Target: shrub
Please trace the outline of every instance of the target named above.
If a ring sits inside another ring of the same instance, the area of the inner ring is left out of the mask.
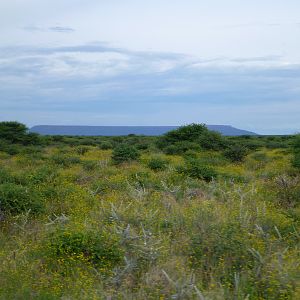
[[[273,191],[275,191],[276,195],[276,204],[284,208],[293,208],[299,205],[300,203],[300,178],[298,177],[290,177],[286,175],[282,175],[278,176],[274,179],[272,187]]]
[[[192,150],[189,150],[185,152],[183,156],[185,159],[196,159],[198,156],[196,151]]]
[[[22,149],[20,145],[13,144],[9,144],[9,143],[3,140],[2,142],[0,139],[0,151],[2,151],[10,155],[15,155],[20,153]]]
[[[174,145],[177,149],[176,154],[184,152],[191,149],[194,150],[198,150],[199,148],[211,150],[218,150],[224,145],[225,141],[219,133],[212,131],[208,130],[204,124],[192,124],[180,127],[167,133],[163,136],[159,138],[158,143],[159,148],[164,149],[168,149],[171,145],[175,151]]]
[[[295,168],[300,169],[300,151],[299,153],[295,153],[292,161],[292,164]]]
[[[90,137],[91,138],[87,137],[85,138],[83,138],[80,142],[81,145],[90,146],[95,146],[96,144],[96,140],[95,142],[94,138]]]
[[[170,146],[166,146],[163,150],[165,154],[169,155],[173,155],[180,154],[180,151],[178,151],[178,147],[175,145],[168,145]]]
[[[112,159],[115,164],[120,164],[126,162],[133,161],[138,159],[140,155],[138,151],[133,147],[125,144],[121,144],[114,149],[112,155]]]
[[[292,160],[292,165],[296,168],[300,169],[300,134],[298,135],[297,135],[293,143],[292,148],[294,156]]]
[[[168,164],[168,161],[162,158],[158,157],[153,157],[155,158],[151,158],[148,162],[147,165],[150,169],[154,171],[158,171],[165,170]]]
[[[51,167],[53,166],[44,165],[28,175],[27,178],[23,178],[30,184],[33,184],[50,183],[54,181],[58,174],[56,168]]]
[[[38,134],[34,133],[28,133],[28,129],[25,125],[18,122],[12,121],[8,121],[10,122],[0,122],[0,138],[10,143],[18,143],[26,145],[32,144],[36,144],[39,142],[39,138]]]
[[[73,231],[61,230],[54,233],[49,238],[47,250],[49,252],[49,256],[55,258],[61,258],[87,261],[87,262],[91,263],[96,267],[104,271],[110,270],[121,262],[123,257],[123,252],[119,246],[118,241],[112,236],[102,232],[86,231]]]
[[[79,155],[83,155],[89,151],[89,148],[84,146],[80,146],[75,149],[77,154]]]
[[[107,141],[103,142],[99,145],[100,150],[101,149],[104,150],[108,150],[113,148],[113,147],[112,143],[111,143]]]
[[[98,162],[96,161],[91,160],[87,160],[82,162],[83,168],[83,169],[87,171],[91,171],[96,169],[98,165]]]
[[[2,168],[0,168],[0,184],[7,183],[13,183],[14,181],[14,177],[6,170]]]
[[[232,146],[225,150],[224,152],[224,156],[228,159],[233,162],[240,162],[244,161],[245,157],[246,157],[248,152],[246,148],[242,146],[238,145],[232,145]]]
[[[188,159],[183,167],[181,167],[177,168],[177,171],[186,175],[190,177],[204,180],[208,182],[217,177],[219,175],[218,174],[215,169],[209,166],[205,165],[202,161],[195,159]]]
[[[190,248],[190,256],[192,267],[196,269],[202,270],[204,274],[210,273],[215,274],[219,273],[221,282],[225,284],[233,281],[234,273],[243,270],[252,268],[253,262],[254,260],[249,251],[250,244],[247,240],[247,235],[245,230],[238,224],[233,223],[229,224],[216,225],[214,224],[210,225],[206,228],[207,232],[199,235],[194,235],[192,238],[192,242]],[[208,277],[205,278],[208,282],[212,279]]]
[[[138,150],[147,150],[149,148],[149,144],[145,142],[141,142],[136,145],[136,146]]]
[[[26,187],[12,183],[5,183],[0,185],[0,204],[1,210],[8,213],[15,214],[21,213],[30,210],[33,212],[39,212],[43,210],[43,204],[40,197],[38,193],[27,187]]]
[[[18,143],[22,141],[26,134],[28,129],[27,128],[25,125],[20,123],[11,121],[12,122],[0,122],[0,138],[1,138],[12,143]]]
[[[60,165],[66,167],[68,167],[74,164],[77,164],[81,162],[80,158],[76,157],[71,157],[61,154],[54,154],[51,158],[51,159],[55,164]]]
[[[182,141],[178,142],[177,142],[165,148],[164,151],[167,154],[178,154],[178,155],[186,153],[188,151],[192,151],[196,152],[201,150],[201,149],[200,145],[194,142]]]

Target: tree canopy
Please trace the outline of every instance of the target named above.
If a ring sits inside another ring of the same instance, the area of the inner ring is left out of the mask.
[[[6,141],[7,142],[14,144],[34,144],[38,142],[38,135],[34,133],[29,133],[28,130],[27,126],[21,123],[14,121],[3,121],[5,122],[0,122],[0,139],[2,139]]]

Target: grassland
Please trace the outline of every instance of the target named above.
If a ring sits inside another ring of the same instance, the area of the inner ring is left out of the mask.
[[[1,203],[0,220],[0,299],[221,299],[300,299],[299,239],[300,201],[300,182],[299,171],[291,166],[292,156],[287,139],[279,143],[270,138],[247,153],[246,158],[239,162],[231,162],[221,151],[207,150],[186,151],[181,155],[166,154],[155,147],[153,138],[131,137],[139,149],[139,158],[119,164],[112,162],[112,148],[117,144],[128,142],[128,138],[84,138],[52,137],[40,146],[18,146],[18,151],[0,151],[0,197]],[[211,177],[197,176],[199,169],[191,168],[198,164],[213,172]]]

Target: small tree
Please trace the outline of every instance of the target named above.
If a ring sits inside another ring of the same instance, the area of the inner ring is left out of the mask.
[[[25,145],[36,144],[39,142],[39,138],[38,134],[34,133],[28,133],[28,128],[24,124],[14,121],[9,121],[7,122],[0,122],[0,139],[2,139],[9,143],[16,144],[23,144]]]
[[[232,146],[225,150],[224,152],[224,156],[228,159],[233,162],[240,162],[244,161],[245,158],[248,152],[246,148],[244,146],[236,145],[232,145]]]
[[[177,167],[177,172],[178,172],[190,177],[204,180],[208,182],[212,180],[218,176],[218,175],[217,171],[213,168],[207,165],[203,164],[203,162],[197,159],[192,158],[188,158],[186,161],[184,166],[181,166]]]
[[[28,129],[25,125],[14,121],[9,121],[11,122],[0,122],[0,138],[10,142],[13,143],[17,143],[22,142],[27,133]]]
[[[159,138],[158,142],[158,146],[166,152],[170,152],[169,149],[172,149],[173,153],[179,154],[183,153],[189,150],[199,150],[200,148],[204,149],[213,150],[217,150],[221,149],[225,142],[222,136],[217,132],[208,130],[208,128],[203,124],[189,124],[191,125],[182,126],[175,130],[169,131],[163,136]]]
[[[112,159],[115,164],[120,164],[126,162],[133,161],[138,159],[140,155],[138,151],[133,147],[125,144],[121,144],[114,149],[112,155]]]

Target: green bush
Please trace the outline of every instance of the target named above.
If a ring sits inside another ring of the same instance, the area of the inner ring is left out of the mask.
[[[99,146],[100,149],[104,150],[108,150],[113,148],[113,144],[108,141],[103,141],[105,142],[102,142]]]
[[[199,235],[194,235],[192,238],[192,242],[190,248],[191,253],[190,254],[191,264],[194,269],[202,270],[203,274],[209,272],[213,274],[220,274],[220,281],[224,284],[234,281],[234,273],[242,270],[251,269],[254,264],[254,259],[250,252],[249,253],[250,244],[247,240],[247,232],[238,224],[233,223],[229,224],[215,225],[211,225],[206,228],[207,232]],[[212,279],[207,277],[207,283]]]
[[[98,165],[98,162],[96,161],[90,160],[86,160],[82,162],[83,168],[83,169],[87,171],[91,171],[96,169]]]
[[[30,210],[35,213],[35,212],[39,212],[43,211],[44,206],[41,198],[39,194],[30,188],[19,185],[12,183],[4,183],[0,185],[0,204],[1,210],[6,213],[17,214]]]
[[[218,174],[215,169],[211,167],[204,164],[201,160],[195,159],[188,159],[185,164],[186,165],[177,168],[178,172],[190,177],[204,180],[208,182],[212,180],[218,176]]]
[[[153,157],[155,158],[151,158],[148,162],[147,165],[150,169],[154,171],[159,171],[167,169],[168,161],[162,158],[158,157]]]
[[[300,134],[296,136],[294,141],[292,145],[292,148],[294,156],[292,160],[292,164],[295,168],[300,169]]]
[[[272,190],[276,195],[275,201],[278,206],[285,208],[294,208],[300,204],[300,178],[298,177],[293,177],[285,175],[280,175],[275,178],[271,184]]]
[[[245,157],[246,157],[248,152],[246,148],[242,146],[238,145],[232,145],[232,146],[225,150],[224,152],[224,156],[232,162],[240,162],[244,161]]]
[[[292,164],[295,168],[300,169],[300,151],[299,153],[295,153],[292,161]]]
[[[52,166],[44,165],[42,167],[38,168],[33,172],[31,172],[28,176],[24,176],[26,181],[26,183],[37,185],[37,184],[46,183],[52,183],[57,176],[57,169]]]
[[[54,154],[51,158],[51,159],[55,164],[60,165],[66,167],[68,167],[74,164],[77,164],[81,162],[81,161],[79,157],[73,157],[67,156],[63,154],[57,153],[59,154]]]
[[[18,154],[22,151],[22,147],[19,145],[15,144],[11,144],[4,140],[0,140],[0,151],[4,152],[10,155],[14,155]]]
[[[89,148],[84,146],[80,146],[75,149],[75,150],[78,155],[83,155],[89,151]]]
[[[139,152],[133,147],[125,144],[121,144],[114,149],[112,155],[112,159],[115,164],[121,164],[121,163],[133,161],[138,159],[140,156]]]
[[[53,258],[60,258],[80,260],[86,261],[93,264],[96,267],[104,271],[110,270],[117,265],[120,264],[123,258],[123,252],[119,245],[117,239],[106,233],[93,231],[73,231],[61,230],[54,233],[50,236],[47,247],[48,255]]]
[[[14,177],[6,170],[2,168],[0,168],[0,184],[7,183],[14,183]]]
[[[26,145],[37,144],[39,143],[39,135],[35,133],[28,133],[28,129],[25,125],[18,122],[12,121],[8,121],[10,122],[0,122],[0,139],[2,139],[8,142],[13,144],[17,143]]]
[[[180,155],[185,153],[188,151],[192,151],[196,152],[201,150],[201,149],[200,145],[194,142],[182,141],[178,142],[176,142],[168,146],[163,149],[164,153],[171,155]]]
[[[159,138],[157,143],[159,148],[164,150],[170,149],[171,145],[173,147],[172,150],[178,154],[183,153],[188,150],[199,150],[200,148],[210,150],[219,150],[224,145],[225,141],[222,136],[218,133],[213,131],[208,130],[204,124],[189,124],[191,125],[182,126],[175,130],[170,131],[163,136]]]

